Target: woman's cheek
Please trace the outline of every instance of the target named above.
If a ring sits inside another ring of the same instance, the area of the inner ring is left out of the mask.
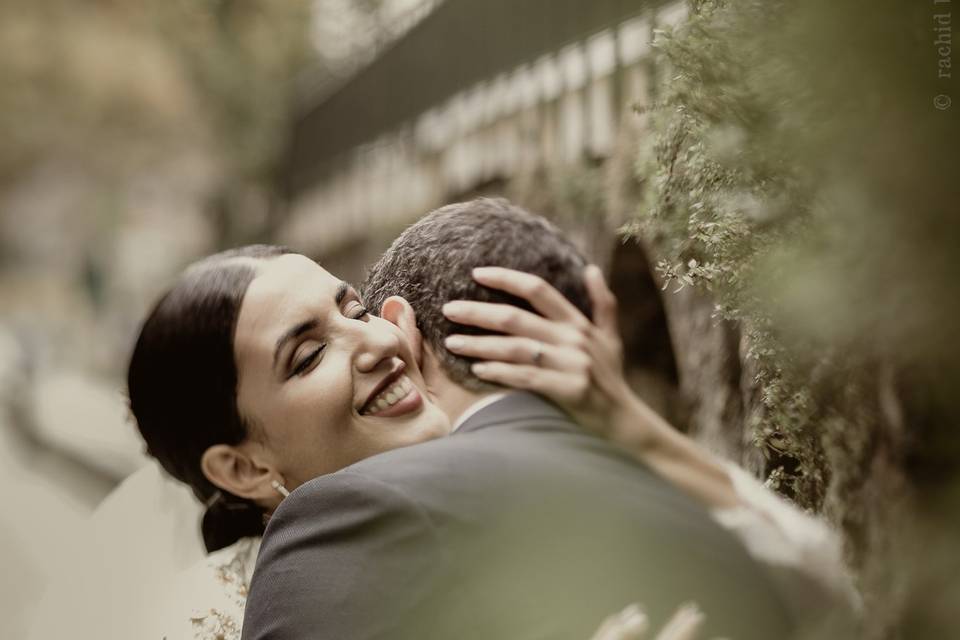
[[[333,431],[347,429],[356,417],[355,405],[356,401],[356,391],[353,386],[351,376],[347,373],[337,380],[329,380],[323,389],[318,390],[318,399],[316,407],[319,409],[321,421],[332,422],[330,426]]]

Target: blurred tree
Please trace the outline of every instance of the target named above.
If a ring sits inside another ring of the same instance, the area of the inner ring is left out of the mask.
[[[0,129],[4,137],[0,159],[0,185],[6,186],[50,158],[113,171],[128,165],[129,156],[120,152],[129,138],[147,142],[140,153],[159,154],[197,133],[191,90],[166,46],[155,34],[136,28],[114,3],[96,2],[79,7],[74,3],[51,0],[40,2],[11,0],[0,5],[0,71],[5,82],[0,97]]]
[[[956,336],[960,233],[953,214],[960,193],[955,156],[960,131],[936,41],[943,12],[936,3],[864,2],[693,1],[689,22],[657,38],[665,63],[649,117],[655,132],[639,154],[644,199],[627,231],[658,257],[683,389],[697,400],[690,430],[728,443],[754,442],[765,456],[748,447],[741,454],[775,486],[806,508],[825,511],[843,526],[870,605],[868,637],[938,637],[955,625],[950,604],[960,601],[955,535],[960,443],[957,434],[960,341]]]
[[[222,181],[213,197],[211,210],[217,232],[217,246],[228,246],[263,238],[269,231],[270,214],[276,214],[273,189],[295,108],[295,84],[299,73],[317,58],[310,46],[311,3],[305,0],[278,3],[241,0],[216,0],[199,3],[189,0],[162,3],[141,2],[152,10],[147,24],[160,32],[184,70],[202,108],[201,116],[209,127],[217,162],[222,172]]]

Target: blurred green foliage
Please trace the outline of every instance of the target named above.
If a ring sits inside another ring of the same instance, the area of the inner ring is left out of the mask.
[[[762,406],[747,427],[758,444],[772,444],[798,462],[796,468],[774,470],[774,482],[806,508],[825,509],[843,525],[868,596],[885,605],[871,623],[875,635],[913,629],[942,618],[944,598],[957,596],[955,552],[937,545],[923,551],[930,559],[909,570],[920,531],[950,531],[960,452],[955,391],[960,385],[960,341],[957,337],[960,229],[954,212],[960,197],[956,153],[960,147],[957,105],[940,109],[956,84],[938,75],[937,15],[950,11],[937,3],[726,0],[691,3],[691,20],[672,31],[659,33],[655,43],[665,61],[649,115],[654,131],[640,151],[641,205],[625,232],[646,237],[660,251],[658,269],[670,288],[696,286],[712,293],[720,315],[736,322],[746,336]],[[917,521],[917,530],[906,531],[903,519]],[[927,599],[932,584],[940,584],[939,593]]]

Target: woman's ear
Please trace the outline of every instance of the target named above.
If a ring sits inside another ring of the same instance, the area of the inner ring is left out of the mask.
[[[274,500],[277,492],[271,485],[271,480],[283,481],[273,468],[258,463],[242,445],[238,446],[218,444],[210,447],[203,453],[201,460],[201,469],[210,482],[221,489],[237,496],[260,502]]]
[[[385,300],[380,310],[380,317],[397,326],[406,337],[411,347],[418,366],[422,366],[422,335],[417,326],[415,313],[411,305],[401,296],[391,296]]]

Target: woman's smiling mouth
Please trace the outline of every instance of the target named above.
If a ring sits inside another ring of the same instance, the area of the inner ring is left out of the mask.
[[[394,417],[414,411],[422,405],[422,397],[410,379],[405,375],[401,375],[378,392],[368,401],[360,411],[361,415],[365,415],[377,417]]]

